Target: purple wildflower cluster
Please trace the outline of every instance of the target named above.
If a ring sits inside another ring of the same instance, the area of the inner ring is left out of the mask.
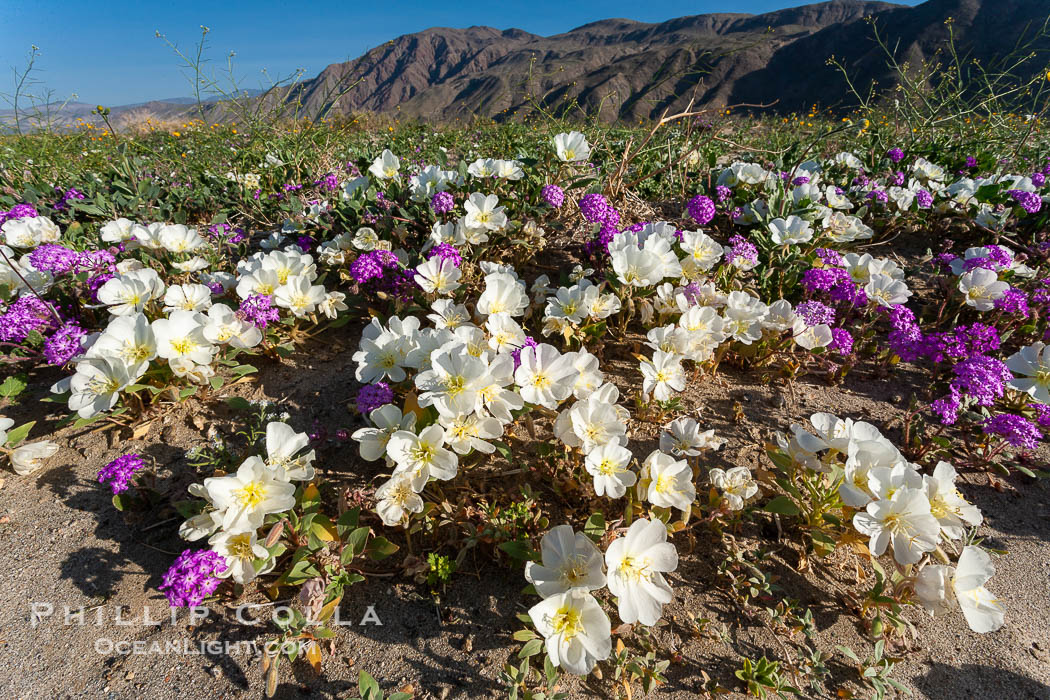
[[[887,150],[887,156],[894,164],[898,163],[904,159],[904,151],[899,147],[895,147]]]
[[[1034,214],[1040,212],[1042,205],[1042,200],[1038,193],[1019,190],[1008,190],[1007,194],[1011,196],[1024,210],[1027,214]]]
[[[439,243],[432,248],[428,253],[428,259],[435,257],[450,261],[454,266],[459,267],[462,262],[462,256],[458,250],[452,245],[447,243]]]
[[[812,294],[827,293],[830,300],[837,303],[846,303],[860,307],[865,306],[868,302],[867,296],[863,289],[856,285],[846,270],[840,267],[827,266],[810,268],[803,273],[801,283],[808,293]]]
[[[260,329],[265,329],[269,323],[278,321],[280,317],[280,310],[273,303],[272,297],[265,295],[253,294],[244,299],[240,304],[236,315],[241,319],[252,323]]]
[[[366,291],[384,291],[403,299],[411,298],[417,286],[414,271],[404,269],[396,255],[387,250],[374,250],[362,254],[350,264],[350,274],[357,284]]]
[[[1033,450],[1037,447],[1037,443],[1041,437],[1040,431],[1032,422],[1021,416],[1003,413],[993,416],[984,421],[983,429],[986,434],[992,434],[1000,436],[1013,447],[1024,450]]]
[[[843,328],[834,328],[831,330],[832,336],[832,343],[828,346],[829,351],[836,352],[843,356],[851,355],[853,349],[854,339],[851,333],[847,330]]]
[[[1003,296],[994,301],[995,308],[1007,314],[1020,316],[1026,320],[1029,316],[1028,296],[1021,290],[1011,287],[1004,292]]]
[[[604,196],[600,194],[592,193],[583,196],[579,202],[579,208],[584,218],[591,223],[597,223],[604,224],[609,223],[616,225],[619,221],[620,216],[618,211],[610,205]]]
[[[827,266],[842,266],[845,262],[844,256],[839,252],[835,250],[827,248],[817,248],[814,252],[817,257]]]
[[[34,268],[57,275],[79,272],[83,270],[95,270],[113,265],[115,261],[113,254],[106,250],[97,250],[78,252],[64,246],[56,244],[42,244],[29,253],[29,259]]]
[[[541,195],[545,202],[551,207],[556,209],[561,207],[564,203],[565,195],[563,189],[556,185],[551,184],[543,187],[541,191]]]
[[[796,314],[802,318],[808,326],[813,326],[823,324],[832,325],[835,321],[835,310],[831,307],[819,301],[810,300],[798,304],[795,310]]]
[[[20,343],[26,339],[32,331],[37,331],[43,333],[55,326],[55,319],[50,306],[39,298],[33,295],[26,295],[13,302],[0,317],[0,340],[7,342]]]
[[[434,194],[431,199],[431,209],[438,214],[444,214],[452,211],[455,206],[454,196],[448,192],[442,191]]]
[[[758,264],[758,251],[756,246],[747,239],[741,235],[738,234],[733,236],[729,239],[730,249],[725,255],[725,259],[727,263],[739,267],[752,267]]]
[[[128,490],[132,479],[136,472],[145,467],[145,462],[139,454],[129,453],[113,460],[100,470],[98,474],[98,483],[108,483],[114,495]]]
[[[0,211],[0,225],[9,220],[24,218],[34,218],[38,216],[38,212],[33,205],[26,203],[16,204],[10,211]]]
[[[88,333],[74,321],[67,321],[46,340],[43,346],[43,353],[45,361],[50,365],[63,365],[82,352],[83,348],[82,342]]]
[[[392,403],[394,399],[394,393],[391,387],[385,382],[377,382],[377,383],[363,386],[358,392],[356,398],[356,405],[359,412],[364,415],[368,415],[374,410],[382,406]]]
[[[931,403],[931,408],[940,418],[943,424],[950,425],[955,423],[964,400],[968,398],[980,406],[989,407],[1004,395],[1007,383],[1013,379],[1013,375],[1002,361],[983,355],[975,355],[957,363],[951,370],[955,376],[949,384],[949,394]]]
[[[53,205],[53,209],[57,211],[63,211],[69,208],[69,200],[81,200],[85,199],[85,195],[77,190],[73,188],[63,191],[59,187],[54,189],[59,192],[63,192],[59,200]]]
[[[924,189],[921,189],[916,192],[916,202],[919,208],[925,209],[931,207],[933,203],[933,197],[931,193]]]
[[[716,207],[714,202],[708,197],[704,195],[697,195],[688,202],[687,209],[689,215],[698,225],[703,226],[711,222],[716,214]]]
[[[1043,187],[1046,183],[1046,175],[1041,172],[1034,172],[1030,178],[1033,185],[1037,187]]]
[[[164,591],[171,607],[191,607],[199,605],[218,588],[222,580],[217,575],[226,571],[228,565],[222,555],[212,550],[196,550],[186,549],[175,561],[165,574],[162,583],[157,589]]]
[[[732,197],[732,191],[729,187],[722,185],[718,185],[716,188],[716,196],[719,203],[723,203]]]

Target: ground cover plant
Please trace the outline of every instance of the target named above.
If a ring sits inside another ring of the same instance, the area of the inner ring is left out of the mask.
[[[1041,489],[1050,421],[1049,159],[1042,115],[990,115],[985,125],[918,132],[872,108],[842,119],[815,112],[789,118],[691,112],[636,129],[539,120],[463,128],[354,119],[287,123],[284,128],[190,122],[123,134],[97,128],[13,136],[0,141],[0,280],[5,456],[19,483],[31,484],[86,458],[126,530],[164,534],[168,565],[150,589],[174,608],[287,603],[289,614],[249,632],[267,642],[252,681],[272,696],[310,666],[321,679],[346,657],[347,632],[333,622],[354,596],[399,582],[431,604],[444,625],[457,592],[499,579],[498,672],[484,692],[513,698],[626,697],[649,694],[880,697],[913,692],[893,672],[919,646],[931,617],[993,639],[1012,613],[996,594],[996,564],[1012,554],[987,541],[981,493]],[[352,690],[366,698],[441,695],[425,670],[407,681],[378,665],[359,669]],[[863,413],[872,403],[797,401],[796,394],[848,391],[881,395],[878,416]],[[317,388],[306,402],[280,396],[281,375]],[[476,698],[477,662],[443,691]],[[848,620],[850,641],[819,634],[828,617]],[[194,430],[170,442],[157,429],[173,416]],[[804,603],[789,580],[816,579]],[[314,356],[327,357],[322,376],[309,377]],[[760,632],[746,645],[735,636],[742,627]],[[160,441],[179,453],[152,457]],[[695,649],[716,643],[718,660]]]

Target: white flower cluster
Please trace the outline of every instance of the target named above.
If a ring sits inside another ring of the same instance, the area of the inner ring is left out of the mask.
[[[611,622],[591,592],[606,586],[617,599],[619,616],[624,624],[639,623],[648,626],[656,625],[662,614],[663,606],[671,602],[673,593],[664,576],[678,568],[678,554],[673,544],[667,541],[667,527],[658,520],[639,519],[632,523],[627,532],[609,545],[604,557],[585,533],[574,533],[570,525],[560,525],[545,534],[541,541],[541,563],[528,562],[524,575],[543,599],[529,610],[529,616],[545,640],[546,651],[553,665],[576,675],[587,675],[598,661],[607,659],[611,653]]]
[[[267,423],[265,438],[266,457],[253,456],[245,460],[233,474],[205,479],[202,484],[192,484],[188,491],[206,502],[203,511],[180,525],[180,536],[187,540],[194,541],[208,537],[211,548],[225,559],[227,567],[219,576],[244,584],[269,571],[276,565],[276,560],[258,538],[258,531],[264,524],[266,516],[288,510],[295,504],[295,481],[308,481],[314,478],[314,450],[306,451],[310,438],[304,433],[297,433],[284,422]]]
[[[839,418],[827,413],[816,413],[809,419],[813,433],[798,425],[792,426],[792,437],[777,436],[779,444],[792,459],[810,469],[831,474],[842,481],[837,491],[844,505],[861,510],[853,518],[854,529],[870,538],[868,547],[873,556],[882,556],[889,548],[895,561],[902,565],[913,565],[928,562],[927,554],[938,551],[942,542],[963,540],[969,527],[980,525],[983,519],[979,509],[965,500],[956,487],[957,473],[951,465],[941,461],[931,475],[925,475],[870,423]],[[915,590],[923,605],[932,611],[946,610],[954,597],[960,605],[971,628],[979,632],[995,631],[1003,623],[1003,611],[998,602],[982,585],[995,573],[987,555],[975,547],[966,546],[956,568],[926,563],[917,573]]]

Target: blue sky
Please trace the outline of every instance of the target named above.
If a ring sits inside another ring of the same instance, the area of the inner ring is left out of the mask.
[[[690,14],[724,11],[757,13],[806,3],[791,0],[677,1],[576,0],[533,0],[529,2],[455,1],[336,2],[313,4],[259,0],[250,3],[237,0],[169,0],[165,2],[114,0],[98,3],[45,0],[5,0],[0,38],[0,94],[13,92],[13,68],[22,68],[31,45],[40,47],[36,78],[62,100],[77,92],[79,101],[115,105],[193,94],[190,82],[173,51],[154,35],[158,30],[185,51],[192,51],[200,35],[200,25],[209,26],[209,71],[224,67],[227,54],[234,50],[236,72],[245,89],[269,85],[261,71],[265,68],[271,76],[288,77],[301,68],[309,78],[331,63],[352,59],[393,37],[435,26],[461,27],[487,25],[502,28],[514,27],[549,36],[595,20],[621,16],[651,23]]]

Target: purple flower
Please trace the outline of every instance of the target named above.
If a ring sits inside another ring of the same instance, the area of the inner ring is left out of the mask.
[[[818,301],[804,301],[797,305],[795,311],[798,316],[802,317],[808,326],[813,326],[823,324],[829,325],[834,323],[835,319],[835,310],[832,308]]]
[[[1034,450],[1041,436],[1040,432],[1032,422],[1021,416],[1009,414],[999,414],[987,419],[983,424],[983,431],[987,434],[992,434],[1001,436],[1013,447],[1024,450]]]
[[[9,220],[23,218],[34,218],[38,216],[37,211],[33,205],[26,203],[16,204],[10,211],[0,211],[0,225]]]
[[[805,289],[812,293],[823,291],[829,291],[841,283],[847,283],[853,285],[852,280],[845,269],[836,267],[828,267],[824,268],[812,268],[804,272],[801,283]]]
[[[916,201],[919,208],[931,208],[933,201],[933,197],[931,193],[924,189],[920,189],[916,194]]]
[[[537,347],[538,344],[532,336],[526,336],[525,340],[521,346],[511,351],[514,364],[514,369],[516,370],[520,367],[521,361],[520,355],[523,349],[527,347]]]
[[[385,382],[377,382],[377,383],[363,386],[357,393],[356,402],[357,410],[364,415],[368,415],[374,410],[382,406],[392,403],[394,399],[394,393],[391,387]]]
[[[79,256],[77,252],[64,246],[56,244],[42,244],[29,254],[29,261],[37,270],[49,272],[55,275],[60,275],[73,271],[77,264]]]
[[[714,217],[716,213],[716,208],[714,203],[709,197],[702,195],[697,195],[688,202],[687,209],[689,215],[698,225],[703,226],[709,223]]]
[[[32,331],[45,332],[55,326],[55,319],[50,306],[38,297],[31,295],[27,295],[19,298],[9,306],[5,312],[0,315],[0,340],[8,342],[20,343],[26,339]]]
[[[885,191],[877,189],[873,189],[867,193],[866,198],[874,201],[880,203],[884,204],[888,202],[888,195]]]
[[[113,494],[118,494],[127,490],[135,473],[145,467],[145,463],[139,454],[129,453],[113,460],[100,470],[98,474],[98,483],[109,483]]]
[[[216,551],[203,549],[196,550],[186,549],[175,561],[163,577],[163,582],[157,589],[164,591],[171,607],[190,607],[199,605],[217,589],[222,580],[217,576],[227,570],[226,559]]]
[[[43,346],[43,352],[45,360],[49,365],[63,365],[71,359],[82,352],[82,340],[88,333],[75,322],[68,321],[46,340]]]
[[[752,243],[739,234],[729,238],[730,250],[725,256],[726,263],[734,265],[738,267],[745,267],[749,269],[758,264],[758,250]]]
[[[455,202],[452,193],[442,191],[434,194],[431,199],[431,208],[435,213],[442,214],[452,211],[455,206]]]
[[[972,156],[966,156],[965,167],[971,169],[977,167],[978,163],[976,157]]]
[[[898,171],[891,176],[890,180],[893,185],[898,186],[903,186],[906,180],[906,176],[904,172]]]
[[[579,208],[584,218],[591,223],[607,223],[610,216],[609,212],[614,210],[602,194],[592,193],[583,196],[579,201]]]
[[[959,395],[966,395],[974,399],[978,405],[987,407],[1003,396],[1007,382],[1013,379],[1013,375],[1002,361],[983,355],[976,355],[961,361],[952,368],[955,377],[949,384]]]
[[[798,176],[792,180],[792,183],[795,187],[810,183],[810,178],[807,176]]]
[[[723,185],[717,185],[716,188],[716,194],[718,202],[722,203],[731,198],[732,194],[732,190],[728,187]]]
[[[1011,196],[1028,214],[1034,214],[1040,212],[1042,205],[1042,199],[1037,193],[1018,190],[1008,190],[1007,194]]]
[[[564,202],[565,195],[563,190],[559,186],[551,184],[543,187],[541,191],[541,196],[548,205],[556,209],[561,207]]]
[[[428,253],[428,259],[435,257],[450,261],[458,268],[462,262],[462,257],[460,253],[453,245],[446,243],[439,243],[432,248]]]
[[[269,323],[278,321],[280,317],[280,310],[273,305],[272,297],[265,295],[254,294],[241,301],[236,315],[243,320],[250,322],[260,329],[265,329]]]
[[[904,151],[899,147],[895,147],[888,150],[887,153],[888,158],[895,164],[900,162],[904,157]]]
[[[852,353],[854,343],[854,339],[848,330],[841,328],[835,328],[831,330],[832,336],[832,343],[828,346],[830,351],[837,352],[842,356],[846,356]]]
[[[1032,183],[1035,187],[1043,187],[1046,182],[1046,177],[1042,172],[1037,172],[1032,174],[1030,178]]]
[[[97,275],[90,277],[87,281],[88,292],[92,302],[97,303],[99,302],[97,295],[100,288],[108,281],[114,278],[114,274],[110,272],[104,272]]]
[[[1026,319],[1029,317],[1028,297],[1024,292],[1016,288],[1011,287],[1004,292],[1003,296],[994,301],[994,307],[999,310],[1005,313],[1018,315]]]

